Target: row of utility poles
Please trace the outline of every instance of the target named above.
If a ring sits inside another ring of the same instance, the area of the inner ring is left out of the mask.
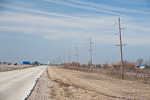
[[[92,54],[91,43],[92,45],[91,39],[91,35],[89,40],[90,42],[90,71],[92,71]],[[78,71],[79,68],[78,57],[78,48],[76,44],[75,50],[76,48],[76,52],[77,62],[76,60],[77,64],[76,66]],[[69,55],[68,57],[69,59],[69,69],[70,67],[70,50],[68,51]],[[64,56],[63,60],[64,58],[64,62],[63,66],[65,67],[65,54]]]
[[[123,64],[123,59],[122,46],[127,44],[122,44],[121,31],[121,29],[124,29],[122,28],[121,27],[120,22],[120,17],[118,17],[119,30],[119,34],[120,44],[115,46],[120,46],[121,60],[121,71],[122,79],[124,79],[124,71],[123,67],[124,69]],[[89,49],[90,53],[90,73],[92,70],[92,51],[91,44],[92,46],[91,35],[89,40],[90,42],[90,51]],[[76,48],[75,46],[76,50],[77,63],[77,67],[76,65],[78,71],[79,67],[78,60],[78,48],[76,44]],[[70,67],[70,50],[68,51],[69,55],[68,58],[69,56],[69,69]],[[65,54],[64,56],[64,65],[65,63]],[[65,65],[64,66],[65,68]]]

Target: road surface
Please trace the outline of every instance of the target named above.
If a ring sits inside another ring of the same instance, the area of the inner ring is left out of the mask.
[[[30,94],[31,88],[32,90],[34,85],[35,85],[37,78],[41,77],[40,76],[43,72],[46,67],[47,66],[38,66],[40,67],[36,67],[25,69],[12,71],[4,72],[0,72],[0,100],[23,100]]]

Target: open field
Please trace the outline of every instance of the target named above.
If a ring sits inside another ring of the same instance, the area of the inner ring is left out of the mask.
[[[127,80],[134,81],[147,84],[150,84],[150,70],[148,69],[143,69],[141,70],[124,70],[124,79]],[[98,73],[106,75],[110,77],[121,79],[122,78],[121,73],[121,72],[122,71],[109,68],[108,69],[100,68],[92,68],[92,73]],[[84,68],[78,67],[80,68],[74,67],[70,67],[69,69],[73,70],[77,70],[78,69],[80,71],[89,72],[89,68]],[[64,68],[68,69],[67,67]]]
[[[150,100],[150,85],[148,84],[144,84],[136,82],[124,80],[108,77],[104,75],[96,73],[81,72],[79,71],[64,69],[56,67],[49,67],[49,71],[48,69],[50,79],[59,84],[52,86],[51,87],[51,98],[55,99],[56,100]]]
[[[23,69],[31,67],[33,67],[33,65],[12,65],[14,64],[9,65],[5,64],[1,64],[0,67],[0,72],[9,71],[14,70]]]

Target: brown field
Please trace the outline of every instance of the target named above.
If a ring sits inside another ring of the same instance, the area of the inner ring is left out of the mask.
[[[51,80],[55,81],[57,84],[50,87],[50,98],[56,100],[150,100],[150,85],[148,84],[144,84],[136,82],[125,80],[113,78],[106,76],[102,74],[96,73],[83,72],[72,70],[65,69],[56,67],[49,67],[48,69],[48,73]]]

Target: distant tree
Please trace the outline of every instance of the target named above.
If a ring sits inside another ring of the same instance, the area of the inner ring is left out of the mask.
[[[96,64],[96,67],[99,68],[101,67],[101,64]]]
[[[147,66],[150,66],[150,59],[147,59],[144,64]]]
[[[90,60],[88,63],[88,68],[90,68]]]
[[[103,68],[105,69],[109,68],[109,65],[107,61],[103,64]]]
[[[145,69],[150,69],[150,66],[147,66],[146,64]]]
[[[88,64],[82,64],[81,68],[82,67],[87,68],[88,66]]]
[[[125,60],[123,60],[123,66],[126,66],[129,62]]]
[[[70,66],[77,67],[77,64],[74,60],[70,65]],[[80,63],[78,63],[78,67],[80,67]]]
[[[139,68],[143,62],[143,58],[142,60],[141,58],[137,60],[136,63]]]
[[[113,69],[120,69],[121,65],[118,63],[119,64],[113,63],[111,65]]]
[[[74,61],[69,65],[75,67],[76,66],[76,62]]]
[[[129,63],[124,66],[124,68],[127,70],[135,70],[136,68],[136,63],[132,62]]]

